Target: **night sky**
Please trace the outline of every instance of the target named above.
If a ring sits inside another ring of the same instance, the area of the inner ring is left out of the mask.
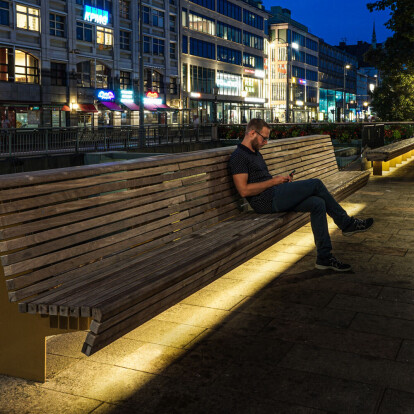
[[[380,43],[393,34],[383,25],[389,18],[389,14],[387,11],[381,12],[370,12],[366,7],[368,1],[360,0],[263,0],[263,4],[268,11],[271,6],[279,6],[290,9],[292,13],[291,18],[308,27],[309,32],[323,39],[328,43],[332,45],[337,45],[346,38],[346,44],[355,44],[359,40],[371,42],[373,26],[374,20],[376,26],[377,42]]]

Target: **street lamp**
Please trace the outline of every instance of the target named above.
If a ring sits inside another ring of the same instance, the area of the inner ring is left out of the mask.
[[[346,78],[347,70],[351,68],[351,66],[350,64],[346,64],[345,66],[344,64],[344,79],[343,96],[343,122],[345,122],[345,105],[346,97],[345,99],[346,93]]]
[[[214,88],[213,86],[214,101],[213,105],[214,115],[213,120],[214,124],[217,124],[217,102],[219,91],[219,87],[215,86]]]

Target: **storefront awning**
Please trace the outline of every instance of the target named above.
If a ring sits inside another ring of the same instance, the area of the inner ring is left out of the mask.
[[[144,107],[145,110],[150,111],[157,111],[158,108],[157,105],[151,104],[145,104]]]
[[[171,107],[166,104],[157,104],[156,107],[157,105],[158,109],[165,110],[174,110]]]
[[[123,102],[123,105],[130,109],[130,110],[135,111],[139,111],[139,106],[133,102]]]
[[[123,111],[123,109],[117,104],[113,102],[100,102],[101,105],[103,105],[112,111]]]
[[[80,111],[85,112],[98,112],[95,106],[96,105],[90,104],[78,104],[78,107]]]
[[[64,105],[62,108],[63,111],[71,111],[70,107],[68,105]]]

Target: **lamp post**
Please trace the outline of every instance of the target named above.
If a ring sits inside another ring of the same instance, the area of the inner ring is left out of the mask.
[[[344,79],[343,96],[343,122],[345,122],[345,109],[346,97],[345,99],[346,93],[346,78],[347,70],[351,68],[351,65],[347,64],[345,65],[344,66]]]
[[[143,47],[144,44],[143,39],[143,7],[142,0],[139,0],[138,7],[139,5],[139,68],[139,144],[141,148],[145,146],[145,139],[144,116],[144,70]]]
[[[218,120],[217,119],[217,102],[219,91],[219,87],[215,86],[216,87],[213,87],[214,100],[213,107],[214,113],[213,120],[214,124],[217,124]]]

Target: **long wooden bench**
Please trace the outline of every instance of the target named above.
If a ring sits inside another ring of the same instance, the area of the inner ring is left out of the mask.
[[[2,282],[0,279],[0,373],[45,381],[45,336],[76,330],[90,329],[82,350],[87,356],[92,354],[262,251],[309,221],[309,215],[301,213],[259,215],[242,209],[243,201],[236,192],[227,168],[228,157],[235,147],[173,155],[167,155],[114,163],[17,174],[0,177],[0,245]],[[284,174],[296,168],[296,179],[320,177],[337,198],[341,200],[367,183],[370,172],[339,172],[329,136],[312,136],[271,141],[262,151],[272,174]]]
[[[403,140],[394,143],[367,151],[366,156],[367,160],[373,162],[373,175],[382,175],[382,171],[389,171],[390,167],[394,167],[399,164],[414,156],[414,138],[411,138]]]

